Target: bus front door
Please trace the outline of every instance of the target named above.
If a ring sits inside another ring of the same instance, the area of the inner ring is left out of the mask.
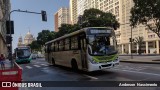
[[[87,62],[86,48],[86,39],[83,37],[82,36],[80,40],[81,44],[81,58],[82,68],[83,70],[87,70],[88,67]]]

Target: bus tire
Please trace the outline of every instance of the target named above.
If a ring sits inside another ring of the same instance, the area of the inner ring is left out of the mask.
[[[72,70],[74,71],[78,71],[78,66],[76,60],[73,59],[71,62]]]
[[[53,57],[52,60],[52,65],[55,66],[55,61]]]

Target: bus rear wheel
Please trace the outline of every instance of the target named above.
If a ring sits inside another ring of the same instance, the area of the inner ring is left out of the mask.
[[[78,66],[76,60],[72,60],[71,62],[72,70],[74,71],[78,71]]]

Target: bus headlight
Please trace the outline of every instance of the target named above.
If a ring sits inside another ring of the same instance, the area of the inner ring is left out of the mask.
[[[97,62],[92,58],[88,60],[93,64],[98,64],[98,62]]]
[[[117,62],[119,60],[118,56],[113,62]]]

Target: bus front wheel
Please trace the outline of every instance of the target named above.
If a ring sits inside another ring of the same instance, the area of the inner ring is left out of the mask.
[[[78,66],[76,60],[72,60],[71,63],[72,69],[73,71],[77,71],[78,70]]]

